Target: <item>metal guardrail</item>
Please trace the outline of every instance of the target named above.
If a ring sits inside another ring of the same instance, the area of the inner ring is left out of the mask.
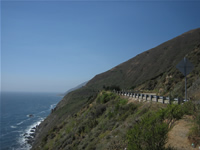
[[[156,102],[160,102],[164,104],[168,103],[169,104],[176,102],[176,103],[180,104],[186,101],[184,100],[183,100],[180,98],[176,98],[172,99],[169,97],[160,96],[148,94],[138,93],[133,92],[121,91],[113,91],[119,95],[126,96],[126,97],[130,97],[141,100]]]

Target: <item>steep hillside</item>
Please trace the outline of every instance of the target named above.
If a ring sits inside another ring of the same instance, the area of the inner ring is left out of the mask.
[[[78,150],[82,149],[91,150],[95,149],[100,150],[121,150],[127,148],[131,150],[139,150],[146,149],[157,150],[155,149],[164,150],[173,150],[166,146],[165,144],[167,140],[167,134],[169,130],[175,122],[173,121],[179,120],[184,114],[188,114],[188,110],[190,103],[182,105],[167,105],[160,103],[141,102],[137,101],[130,102],[129,100],[121,97],[109,91],[101,91],[97,96],[90,104],[84,107],[78,111],[73,115],[69,116],[62,120],[62,122],[54,124],[54,127],[45,134],[41,140],[40,145],[33,149],[40,149],[45,150],[49,149],[54,150],[61,150],[65,149],[74,150]],[[190,143],[186,145],[190,148]]]
[[[86,84],[94,88],[100,88],[104,85],[118,85],[122,88],[128,89],[142,83],[147,80],[149,80],[163,74],[163,73],[167,71],[173,67],[180,61],[189,53],[193,51],[194,49],[200,45],[200,28],[194,30],[192,30],[181,35],[158,46],[145,52],[140,54],[124,63],[123,63],[104,73],[98,75],[88,82],[90,83]]]
[[[155,92],[159,95],[169,95],[173,97],[182,97],[184,96],[185,88],[185,78],[181,72],[175,67],[177,66],[172,66],[166,71],[159,75],[144,82],[135,88],[135,90],[144,91],[150,90]],[[199,89],[200,85],[199,83],[200,77],[200,44],[198,44],[198,45],[194,47],[192,51],[189,52],[185,55],[194,66],[194,68],[192,72],[187,76],[187,79],[188,97],[191,98],[195,96],[194,93],[199,93]],[[196,99],[200,99],[200,96],[196,94]]]
[[[173,96],[182,96],[184,91],[184,77],[175,67],[177,63],[186,57],[196,66],[193,71],[188,77],[188,88],[190,93],[190,97],[196,96],[198,99],[200,68],[200,28],[185,33],[154,48],[138,55],[135,57],[119,65],[108,71],[98,75],[88,82],[87,85],[75,91],[68,93],[59,103],[53,111],[47,118],[44,122],[42,122],[36,134],[35,141],[33,145],[33,149],[44,149],[44,146],[48,146],[52,147],[51,142],[56,142],[58,147],[60,146],[60,150],[63,145],[59,145],[59,143],[62,138],[62,134],[58,136],[50,133],[62,133],[59,131],[64,131],[71,124],[68,120],[71,118],[76,117],[78,112],[80,118],[82,113],[85,108],[89,108],[91,103],[95,103],[98,92],[102,90],[103,86],[111,86],[113,85],[118,86],[124,89],[131,89],[143,91],[153,91],[162,94],[166,95],[170,94]],[[79,121],[78,124],[73,124],[75,132],[78,127]],[[69,135],[69,139],[73,141],[75,137]],[[85,134],[82,136],[90,136]],[[65,147],[69,144],[65,143]],[[66,139],[67,135],[64,135]]]
[[[70,89],[63,94],[61,95],[63,96],[67,95],[67,94],[80,88],[86,85],[88,81],[87,81],[83,83],[82,83],[79,85],[75,87]]]

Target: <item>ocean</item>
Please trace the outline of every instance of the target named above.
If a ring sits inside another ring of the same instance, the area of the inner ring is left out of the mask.
[[[56,93],[36,93],[10,92],[1,92],[0,113],[0,150],[29,150],[31,145],[27,144],[25,135],[31,134],[30,133],[32,128],[33,128],[40,124],[40,122],[44,120],[51,112],[51,111],[62,98],[61,96],[57,96]]]

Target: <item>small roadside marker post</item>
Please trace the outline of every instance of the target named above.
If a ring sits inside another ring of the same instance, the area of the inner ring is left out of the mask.
[[[191,63],[185,56],[184,59],[178,63],[176,67],[185,77],[185,99],[187,102],[187,75],[192,71],[194,67],[192,63]]]

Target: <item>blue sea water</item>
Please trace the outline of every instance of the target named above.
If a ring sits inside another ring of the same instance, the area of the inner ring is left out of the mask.
[[[1,92],[0,114],[0,149],[3,150],[26,150],[30,149],[30,145],[26,144],[25,138],[24,134],[29,132],[31,128],[35,127],[37,125],[42,121],[49,115],[51,111],[62,98],[61,96],[57,96],[56,93],[32,93],[12,92]],[[31,114],[34,116],[30,117],[30,115]]]

